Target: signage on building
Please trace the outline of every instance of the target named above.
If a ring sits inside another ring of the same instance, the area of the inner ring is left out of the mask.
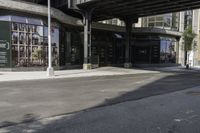
[[[0,30],[1,28],[0,33],[0,68],[10,68],[11,66],[11,59],[10,52],[11,54],[10,41],[10,26],[9,22],[4,22],[0,21]]]
[[[0,40],[0,67],[4,67],[8,66],[9,61],[10,59],[8,53],[9,55],[10,48],[10,44],[11,43],[7,42],[7,40]]]

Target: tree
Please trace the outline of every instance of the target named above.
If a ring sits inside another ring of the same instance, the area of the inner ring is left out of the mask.
[[[185,54],[186,56],[185,61],[186,67],[188,70],[189,66],[189,56],[191,49],[192,51],[192,46],[194,39],[196,36],[197,35],[193,32],[192,27],[193,26],[188,26],[187,29],[186,28],[183,34],[184,43],[185,47]]]
[[[36,49],[33,53],[33,55],[32,55],[34,59],[39,61],[40,65],[41,65],[43,58],[43,51],[40,47],[39,49]]]

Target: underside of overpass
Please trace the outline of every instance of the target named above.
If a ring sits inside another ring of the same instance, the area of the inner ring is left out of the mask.
[[[85,69],[90,69],[91,67],[91,25],[92,21],[97,21],[109,19],[114,18],[118,18],[124,21],[126,25],[126,38],[125,59],[126,57],[125,67],[131,67],[132,65],[130,62],[130,50],[132,26],[133,23],[137,23],[139,17],[142,17],[161,14],[181,11],[195,9],[200,8],[200,1],[198,0],[152,0],[154,1],[146,0],[51,0],[52,4],[52,6],[61,10],[67,14],[77,17],[81,17],[83,18],[84,28],[84,65],[83,65]],[[33,2],[46,5],[47,4],[47,0],[24,0],[22,1]]]

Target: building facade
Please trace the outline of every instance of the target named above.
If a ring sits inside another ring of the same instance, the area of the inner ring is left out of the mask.
[[[27,69],[25,68],[44,70],[46,69],[48,58],[47,23],[47,7],[27,2],[8,0],[0,0],[1,13],[0,14],[0,45],[0,68],[14,70]],[[141,64],[154,65],[173,65],[184,62],[184,51],[183,42],[181,38],[181,35],[185,28],[187,23],[191,23],[199,27],[199,23],[195,21],[193,16],[196,13],[187,11],[189,12],[167,14],[142,18],[139,19],[137,24],[134,24],[130,49],[131,62],[136,66]],[[83,24],[81,19],[75,18],[65,14],[60,10],[52,8],[52,56],[53,66],[58,69],[81,68],[83,63]],[[102,21],[98,23],[93,23],[92,28],[92,62],[93,66],[122,66],[125,62],[125,40],[126,42],[125,33],[124,22],[118,19],[111,19],[113,20]],[[198,63],[199,55],[197,51],[193,53],[194,62]],[[199,46],[197,37],[196,42],[196,50]]]
[[[141,28],[142,27],[156,28],[163,29],[167,30],[180,32],[182,34],[184,31],[188,26],[192,26],[193,30],[196,35],[196,36],[193,43],[192,50],[191,52],[190,50],[189,59],[190,65],[194,67],[199,67],[200,65],[200,44],[199,40],[200,32],[199,34],[200,18],[200,10],[198,9],[194,10],[191,10],[182,12],[174,13],[170,13],[162,15],[152,16],[140,18],[139,19],[138,23],[133,25],[135,27]],[[178,39],[179,42],[178,54],[176,58],[177,63],[182,64],[180,65],[185,65],[185,60],[186,56],[185,53],[184,42],[183,38]],[[174,38],[172,37],[161,37],[161,41],[160,42],[162,46],[161,47],[165,46],[163,45],[166,44],[170,44],[174,42]],[[112,24],[119,24],[120,27],[122,22],[116,22],[117,19],[113,20],[110,20],[103,23]],[[165,50],[168,51],[170,50]]]

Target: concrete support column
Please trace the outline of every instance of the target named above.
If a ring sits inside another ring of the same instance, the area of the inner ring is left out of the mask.
[[[86,11],[83,16],[84,20],[83,19],[84,23],[84,61],[83,68],[84,70],[88,70],[92,69],[91,58],[91,23],[92,25],[91,18],[92,12],[90,11]]]
[[[123,19],[125,23],[126,27],[126,36],[125,51],[125,62],[124,67],[127,68],[131,68],[132,66],[131,57],[130,53],[131,49],[130,45],[131,47],[132,35],[132,27],[133,23],[134,23],[138,22],[138,18],[136,19]]]

